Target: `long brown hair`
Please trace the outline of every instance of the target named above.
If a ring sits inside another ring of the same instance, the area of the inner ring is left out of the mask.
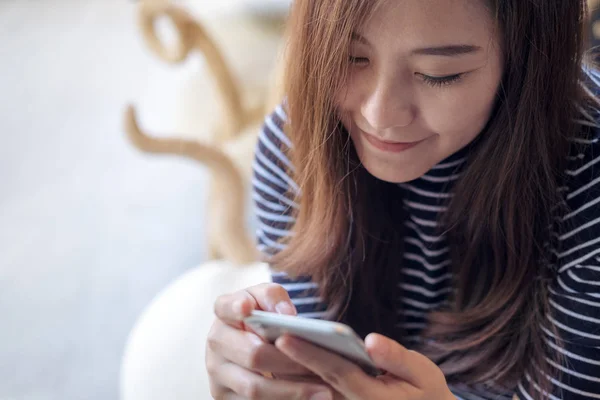
[[[560,202],[558,189],[569,147],[569,137],[584,134],[574,120],[593,99],[581,84],[586,10],[585,0],[540,1],[496,0],[488,2],[502,33],[505,68],[495,109],[486,127],[472,145],[467,166],[456,186],[442,224],[452,250],[455,292],[449,308],[430,314],[426,345],[421,350],[440,365],[449,382],[473,383],[494,382],[512,387],[526,372],[546,390],[552,389],[544,374],[556,374],[547,358],[561,360],[544,343],[542,328],[549,312],[547,287],[552,278],[551,226],[555,225]],[[318,283],[333,315],[350,324],[363,335],[371,331],[403,337],[394,327],[397,317],[397,274],[402,260],[403,214],[397,186],[376,179],[362,168],[353,147],[336,114],[335,94],[343,88],[348,66],[349,48],[353,31],[370,17],[379,0],[295,0],[290,15],[285,83],[288,119],[287,131],[294,145],[290,155],[296,168],[292,174],[300,189],[294,234],[285,249],[272,260],[274,266],[293,274],[310,274]]]

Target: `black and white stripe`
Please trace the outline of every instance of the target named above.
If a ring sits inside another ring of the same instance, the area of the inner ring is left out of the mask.
[[[555,389],[551,399],[600,399],[600,139],[596,136],[574,140],[565,175],[565,181],[559,190],[569,211],[555,221],[553,232],[558,239],[557,248],[547,247],[556,261],[556,278],[549,287],[551,312],[543,329],[546,343],[564,356],[565,362],[556,366],[562,373],[561,378],[547,377]],[[428,312],[446,304],[452,281],[449,246],[445,237],[439,234],[438,220],[452,194],[452,186],[459,177],[466,160],[466,150],[461,150],[436,166],[420,179],[398,185],[403,192],[404,206],[407,213],[405,247],[398,286],[400,295],[397,300],[399,305],[398,323],[407,335],[403,339],[408,345],[417,343],[426,324]],[[287,115],[281,106],[266,120],[259,138],[254,166],[253,192],[259,224],[257,235],[259,247],[266,255],[272,255],[285,248],[281,240],[292,235],[290,227],[295,221],[292,213],[298,206],[294,200],[300,189],[287,172],[294,171],[287,154],[293,145],[282,129]],[[284,273],[273,273],[273,281],[282,285],[289,293],[301,316],[312,318],[327,318],[318,285],[308,277],[291,278]],[[521,399],[531,399],[533,393],[541,387],[525,375],[516,388],[499,388],[492,384],[473,387],[458,385],[451,387],[458,399],[510,399],[515,392]],[[559,331],[561,342],[557,341],[550,326]],[[593,79],[600,81],[600,77],[593,75]]]

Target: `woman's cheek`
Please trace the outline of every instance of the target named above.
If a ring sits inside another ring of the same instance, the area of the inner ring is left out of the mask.
[[[490,116],[492,106],[488,105],[486,100],[469,92],[454,96],[447,96],[443,102],[438,102],[435,108],[429,108],[423,115],[426,124],[431,131],[438,134],[446,141],[459,142],[464,145],[473,140],[481,131],[485,126]]]

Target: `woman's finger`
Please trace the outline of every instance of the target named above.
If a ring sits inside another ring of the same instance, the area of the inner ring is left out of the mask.
[[[322,393],[327,397],[318,398],[321,400],[332,399],[332,394],[330,390],[327,386],[308,383],[302,383],[286,381],[278,379],[268,379],[256,373],[252,372],[232,363],[227,363],[222,365],[217,373],[217,377],[218,381],[238,395],[245,399],[284,400],[310,400],[316,395]]]
[[[376,392],[382,388],[381,382],[365,374],[359,366],[352,362],[338,355],[299,339],[285,335],[277,339],[276,343],[276,347],[286,354],[292,359],[308,368],[322,378],[329,385],[347,398],[352,399],[362,399],[375,397]]]
[[[221,396],[216,400],[247,400],[247,398],[245,398],[231,391],[229,391]]]
[[[241,328],[243,319],[250,315],[251,311],[256,309],[290,315],[296,315],[296,310],[286,290],[280,285],[272,283],[267,283],[258,285],[231,294],[219,296],[216,301],[214,307],[214,311],[217,317],[226,323],[237,328]]]
[[[218,354],[228,360],[247,369],[262,372],[272,372],[276,374],[303,375],[313,375],[309,370],[292,360],[280,351],[274,346],[265,342],[254,333],[236,329],[219,321],[215,321],[214,329],[209,336],[208,343],[210,350]]]
[[[387,371],[394,376],[403,380],[419,388],[427,387],[433,379],[445,380],[441,371],[433,362],[423,355],[414,351],[408,350],[395,341],[379,334],[370,334],[365,339],[365,345],[376,366]]]
[[[315,374],[311,373],[311,375],[299,376],[301,375],[281,375],[277,374],[275,377],[276,379],[281,380],[296,382],[312,383],[322,385],[326,385],[322,378]],[[330,390],[333,394],[333,400],[348,400],[347,398],[338,392],[330,386],[328,386]]]

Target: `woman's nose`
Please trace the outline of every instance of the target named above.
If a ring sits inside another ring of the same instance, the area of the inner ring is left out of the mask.
[[[415,117],[415,111],[409,91],[405,89],[397,89],[380,87],[375,90],[366,98],[361,107],[361,112],[363,117],[366,121],[376,132],[370,132],[374,134],[376,133],[383,135],[384,131],[396,128],[409,126],[413,121]]]

